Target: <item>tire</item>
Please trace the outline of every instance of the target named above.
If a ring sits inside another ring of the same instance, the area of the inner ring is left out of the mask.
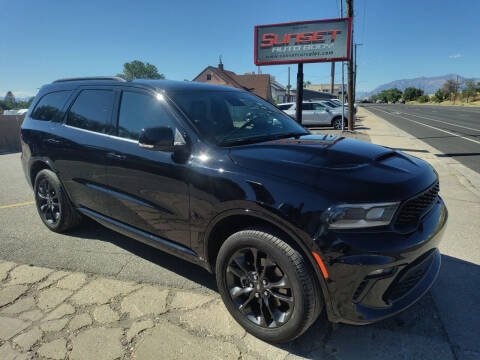
[[[48,169],[43,169],[36,175],[34,183],[34,193],[37,210],[44,224],[51,230],[55,232],[61,233],[71,229],[79,225],[82,220],[82,216],[73,206],[65,192],[56,174],[52,171]]]
[[[260,228],[252,228],[237,232],[229,237],[223,244],[217,258],[216,267],[217,287],[228,310],[238,323],[253,335],[265,341],[277,343],[284,343],[292,340],[304,333],[317,318],[323,307],[323,298],[318,281],[315,277],[313,270],[301,254],[272,230]],[[253,261],[255,250],[257,259],[256,268]]]
[[[332,127],[337,130],[342,130],[342,118],[340,117],[335,117],[332,121]],[[344,118],[345,121],[348,119]]]

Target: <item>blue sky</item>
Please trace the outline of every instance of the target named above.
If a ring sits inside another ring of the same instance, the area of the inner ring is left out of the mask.
[[[94,75],[113,75],[122,71],[122,63],[136,59],[153,63],[167,78],[177,80],[192,79],[207,65],[216,65],[221,53],[226,68],[240,74],[256,70],[253,61],[253,25],[339,17],[339,0],[294,1],[246,0],[241,1],[197,0],[169,1],[80,0],[75,1],[45,0],[0,0],[0,97],[11,89],[17,97],[33,95],[41,85],[63,77]],[[358,48],[358,89],[364,91],[393,80],[423,76],[432,76],[457,73],[467,77],[480,77],[480,29],[479,24],[480,0],[406,0],[402,1],[370,0],[354,0],[356,16],[354,27],[354,40],[364,45]],[[315,83],[329,83],[330,63],[305,64],[305,79]],[[261,72],[273,74],[284,85],[287,81],[287,65],[263,66]],[[294,83],[297,65],[290,65]],[[340,79],[340,66],[337,64],[337,79]]]

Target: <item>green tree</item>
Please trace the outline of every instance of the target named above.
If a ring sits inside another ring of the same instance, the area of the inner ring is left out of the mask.
[[[423,90],[417,88],[411,87],[409,87],[405,89],[403,93],[403,99],[406,101],[412,101],[416,100],[421,96],[423,95]]]
[[[15,104],[16,102],[16,101],[15,97],[11,91],[8,91],[4,99],[4,101],[8,103]]]
[[[466,98],[467,103],[469,100],[469,98],[474,98],[477,92],[477,87],[474,81],[472,80],[466,80],[464,84],[465,86],[463,90],[462,89],[462,94],[463,98]]]
[[[124,63],[123,68],[123,73],[116,75],[123,78],[127,80],[136,79],[164,79],[165,77],[164,75],[159,73],[157,67],[149,63],[145,63],[135,60],[131,62]]]
[[[438,103],[442,102],[445,98],[445,95],[441,88],[434,94],[434,101]]]
[[[429,102],[430,99],[428,95],[423,95],[419,97],[418,100],[421,103],[425,103]]]
[[[447,97],[451,99],[452,99],[453,96],[456,96],[457,90],[457,85],[456,81],[452,80],[447,80],[443,85],[441,89],[445,95],[446,99]]]

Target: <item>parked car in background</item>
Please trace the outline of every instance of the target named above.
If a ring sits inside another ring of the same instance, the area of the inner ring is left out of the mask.
[[[324,104],[320,101],[316,102],[310,101],[305,101],[302,105],[302,125],[309,126],[331,126],[337,129],[342,129],[341,113],[341,109],[334,108],[327,104]],[[292,102],[288,103],[277,104],[278,108],[283,111],[294,119],[296,118],[296,103]],[[345,117],[347,116],[345,111]]]
[[[394,315],[412,305],[424,295],[432,285],[440,269],[439,243],[447,218],[447,210],[440,196],[438,174],[427,162],[396,150],[348,138],[324,135],[313,135],[276,107],[247,91],[195,82],[179,82],[164,80],[132,80],[105,77],[60,80],[42,87],[32,103],[21,128],[22,164],[28,182],[32,185],[38,214],[47,228],[55,232],[65,232],[79,225],[86,216],[118,232],[196,264],[215,274],[219,293],[232,317],[250,333],[266,341],[288,342],[304,333],[325,310],[329,321],[353,324],[366,324]],[[320,111],[328,118],[332,114],[314,103],[307,103],[306,111]]]
[[[328,101],[332,102],[339,105],[340,107],[342,104],[341,100],[337,99],[329,99]],[[354,107],[355,113],[356,113],[358,105],[357,103],[354,103]],[[348,102],[343,105],[347,107],[348,110]]]

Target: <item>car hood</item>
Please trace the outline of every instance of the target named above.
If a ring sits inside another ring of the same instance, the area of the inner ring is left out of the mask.
[[[392,149],[362,141],[341,137],[325,135],[307,135],[296,139],[292,138],[271,141],[235,147],[230,148],[230,158],[239,166],[252,170],[257,174],[264,174],[315,187],[334,197],[339,201],[353,201],[357,202],[372,201],[401,201],[423,190],[433,183],[438,176],[430,165],[422,160]]]

